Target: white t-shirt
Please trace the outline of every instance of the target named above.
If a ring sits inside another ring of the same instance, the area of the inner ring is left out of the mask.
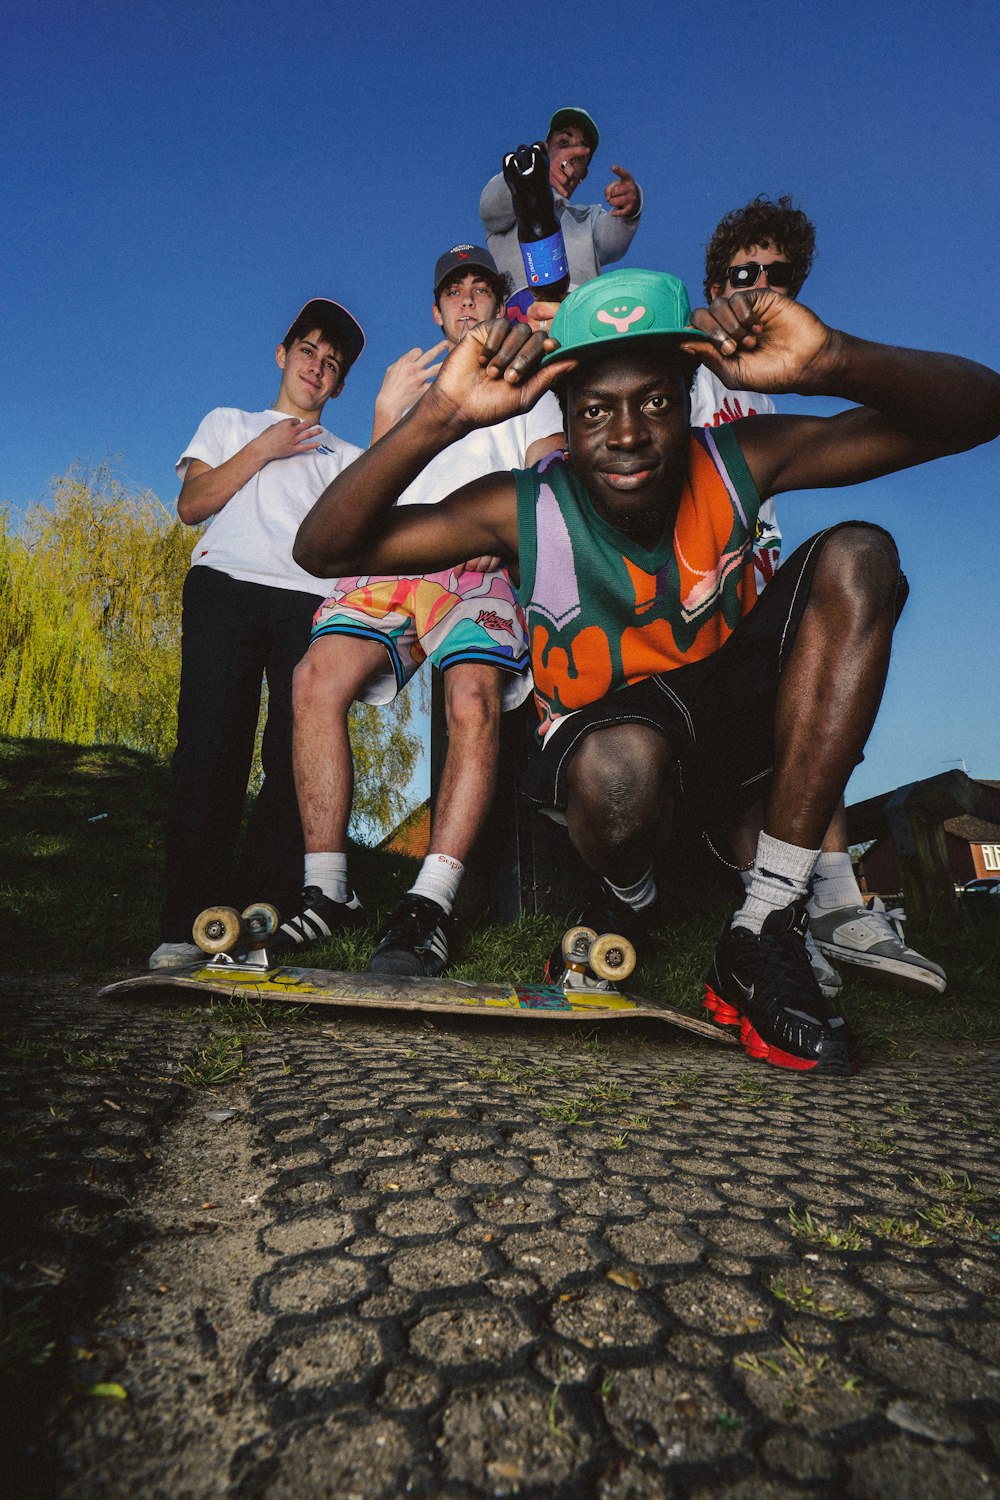
[[[334,581],[313,577],[292,560],[292,547],[300,523],[328,484],[364,450],[341,440],[324,428],[319,435],[321,447],[286,458],[270,460],[212,517],[205,533],[196,540],[191,563],[215,568],[237,579],[324,597]],[[206,416],[175,466],[182,480],[191,459],[198,459],[216,469],[274,423],[288,419],[287,414],[275,411],[251,413],[232,408],[216,408]]]
[[[546,392],[528,413],[516,416],[494,426],[475,430],[435,456],[400,496],[397,504],[436,504],[465,484],[490,474],[525,467],[527,451],[536,442],[563,432],[562,410],[552,392]]]
[[[691,427],[717,427],[749,416],[777,414],[773,399],[763,393],[730,390],[705,365],[699,364],[691,389]],[[767,498],[760,507],[754,551],[757,591],[761,591],[772,576],[779,563],[782,537],[777,520],[774,498]]]

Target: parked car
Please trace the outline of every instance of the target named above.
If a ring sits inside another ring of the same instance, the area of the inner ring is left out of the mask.
[[[959,894],[963,897],[972,897],[978,900],[984,897],[989,897],[1000,900],[1000,876],[976,878],[965,883],[960,889]]]

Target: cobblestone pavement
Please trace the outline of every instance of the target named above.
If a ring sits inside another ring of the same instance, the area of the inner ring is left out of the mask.
[[[5,985],[6,1044],[0,1057],[4,1118],[0,1162],[6,1355],[16,1363],[4,1402],[22,1459],[17,1495],[184,1497],[598,1497],[602,1500],[809,1497],[1000,1497],[1000,1176],[997,1052],[959,1050],[874,1064],[850,1081],[800,1078],[752,1064],[738,1051],[657,1031],[380,1018],[326,1011],[255,1028],[253,1018],[97,999],[94,988],[50,981]]]

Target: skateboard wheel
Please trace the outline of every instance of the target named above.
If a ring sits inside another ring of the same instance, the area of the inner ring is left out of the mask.
[[[577,926],[567,930],[562,939],[562,951],[564,962],[582,967],[586,965],[591,945],[597,938],[596,930],[586,926]]]
[[[211,954],[228,952],[239,944],[242,933],[242,920],[239,912],[230,907],[220,906],[209,908],[200,913],[193,925],[192,932],[193,940],[202,951]]]
[[[248,906],[242,913],[243,932],[250,943],[262,944],[277,931],[280,921],[280,915],[276,907],[268,903],[260,902]]]
[[[601,935],[591,944],[588,961],[591,970],[602,979],[614,981],[623,981],[629,977],[636,967],[637,957],[635,948],[629,940],[617,934],[610,933]]]

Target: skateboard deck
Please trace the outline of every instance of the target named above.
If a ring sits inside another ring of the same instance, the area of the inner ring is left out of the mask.
[[[286,966],[260,967],[210,964],[206,961],[170,971],[149,971],[106,985],[99,993],[106,998],[167,989],[176,993],[202,993],[225,998],[247,998],[336,1007],[419,1012],[425,1014],[479,1015],[492,1018],[510,1015],[523,1019],[557,1021],[649,1020],[662,1022],[725,1045],[735,1045],[734,1039],[715,1025],[677,1011],[657,1001],[629,993],[597,989],[569,990],[549,985],[519,985],[344,972]]]

